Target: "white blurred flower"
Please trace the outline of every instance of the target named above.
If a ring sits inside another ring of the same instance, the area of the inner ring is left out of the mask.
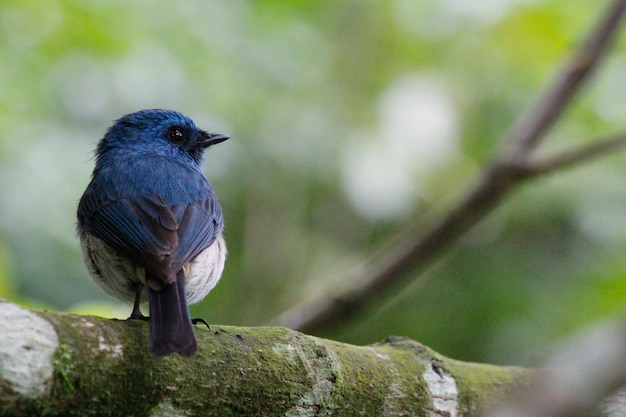
[[[346,192],[357,211],[365,217],[373,220],[398,217],[410,211],[420,188],[420,183],[427,173],[449,159],[457,152],[458,124],[455,108],[449,93],[444,86],[433,77],[420,75],[409,75],[395,81],[381,96],[379,110],[379,126],[376,131],[359,135],[352,141],[345,152],[343,168],[343,179]]]

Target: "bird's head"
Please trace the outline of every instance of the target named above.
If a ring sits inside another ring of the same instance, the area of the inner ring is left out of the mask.
[[[98,145],[96,152],[98,159],[108,154],[137,155],[155,155],[194,160],[197,165],[202,163],[204,149],[228,139],[228,135],[208,133],[198,128],[190,118],[180,113],[170,110],[155,109],[153,110],[143,110],[123,116],[119,119],[109,129]]]

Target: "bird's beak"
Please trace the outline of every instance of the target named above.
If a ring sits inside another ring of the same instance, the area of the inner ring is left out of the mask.
[[[203,147],[208,147],[222,142],[230,138],[228,135],[222,134],[208,133],[204,132],[203,136],[199,139],[198,144]]]

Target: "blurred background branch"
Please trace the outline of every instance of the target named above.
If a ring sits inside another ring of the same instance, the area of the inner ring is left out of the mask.
[[[622,134],[614,137],[601,139],[580,148],[563,151],[559,154],[548,157],[538,158],[536,157],[525,163],[523,169],[528,172],[532,176],[549,173],[566,168],[573,167],[579,164],[599,158],[607,156],[622,149],[626,144],[626,134]]]
[[[529,153],[541,140],[568,107],[572,99],[589,76],[601,61],[602,57],[612,44],[622,20],[626,5],[624,1],[616,0],[611,3],[606,13],[582,44],[563,67],[552,84],[534,105],[530,107],[528,114],[518,118],[509,136],[505,141],[509,146],[509,158],[513,160],[520,160],[525,164]]]
[[[626,383],[626,331],[622,316],[619,321],[615,320],[601,322],[560,344],[543,364],[544,370],[533,378],[530,383],[510,394],[508,399],[480,414],[485,417],[568,417],[597,415],[616,416],[624,415],[624,387]]]
[[[408,285],[408,281],[415,279],[415,273],[423,271],[463,235],[499,205],[500,201],[523,181],[560,167],[578,164],[604,153],[616,150],[624,145],[624,137],[591,146],[581,151],[565,153],[538,167],[533,162],[532,150],[567,108],[571,100],[587,78],[600,63],[604,53],[612,43],[623,17],[626,1],[614,1],[605,15],[557,76],[555,81],[529,110],[527,115],[521,116],[506,141],[506,152],[489,165],[477,185],[433,227],[420,232],[376,257],[365,269],[365,273],[358,277],[351,277],[338,288],[333,286],[325,293],[303,301],[280,316],[276,323],[315,335],[322,331],[339,326],[361,314],[360,310],[375,303],[386,296],[393,287],[399,285]]]

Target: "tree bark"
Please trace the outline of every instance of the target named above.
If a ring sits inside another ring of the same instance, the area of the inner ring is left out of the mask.
[[[503,367],[462,362],[447,358],[408,338],[394,337],[370,346],[355,346],[305,335],[285,328],[271,327],[252,328],[224,326],[195,326],[200,348],[197,355],[187,358],[174,355],[163,358],[153,358],[147,346],[147,322],[133,320],[118,320],[53,312],[35,312],[5,301],[0,301],[0,415],[23,416],[72,416],[103,415],[134,416],[227,415],[250,416],[275,415],[300,416],[353,415],[406,415],[461,416],[492,403],[516,386],[527,384],[534,371],[516,367]]]

